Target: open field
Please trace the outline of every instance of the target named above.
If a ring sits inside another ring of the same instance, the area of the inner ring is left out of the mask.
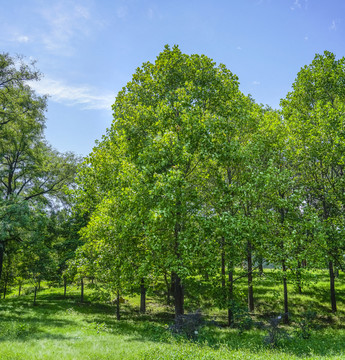
[[[199,330],[195,339],[189,340],[183,336],[173,335],[167,328],[173,321],[173,308],[160,304],[158,295],[152,292],[148,299],[148,313],[142,316],[138,311],[139,297],[127,298],[121,309],[122,319],[117,322],[113,305],[94,301],[95,292],[87,289],[85,303],[79,303],[79,291],[77,287],[71,287],[66,298],[62,296],[63,288],[48,288],[46,284],[38,294],[36,307],[32,305],[33,295],[27,287],[27,294],[19,297],[12,293],[8,298],[0,300],[0,360],[28,359],[178,359],[345,359],[345,339],[344,274],[337,280],[338,302],[339,311],[335,316],[329,312],[327,275],[320,272],[313,275],[313,281],[309,280],[309,285],[304,287],[302,295],[297,294],[293,286],[289,288],[290,293],[291,323],[285,330],[289,333],[289,338],[283,338],[275,348],[263,343],[268,332],[267,323],[269,317],[280,313],[282,305],[282,286],[273,286],[272,272],[266,271],[266,276],[255,280],[254,285],[257,309],[253,317],[254,325],[250,330],[230,329],[223,326],[225,319],[225,311],[214,308],[201,308],[206,319],[213,320]],[[302,312],[307,310],[315,310],[316,316],[310,327],[310,338],[304,339],[301,335]],[[245,280],[241,281],[238,293],[245,292]],[[258,329],[256,325],[259,320],[267,327]],[[193,310],[193,304],[187,302],[189,310]]]

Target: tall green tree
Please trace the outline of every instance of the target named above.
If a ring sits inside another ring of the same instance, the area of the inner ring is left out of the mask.
[[[218,116],[226,118],[239,111],[241,93],[240,95],[237,79],[223,64],[218,66],[210,59],[205,56],[183,54],[177,46],[170,48],[166,46],[154,63],[147,62],[135,72],[132,79],[119,93],[113,106],[114,120],[111,128],[94,154],[89,155],[91,159],[97,154],[103,153],[98,163],[84,169],[79,175],[81,188],[93,189],[95,177],[98,189],[97,195],[90,194],[88,198],[91,204],[99,203],[108,197],[107,192],[119,185],[119,174],[130,164],[140,175],[141,184],[135,189],[142,195],[136,216],[140,218],[145,210],[145,220],[139,228],[146,255],[154,266],[172,273],[174,288],[175,310],[176,316],[184,313],[184,287],[188,276],[197,274],[201,266],[200,259],[204,259],[205,263],[210,263],[211,252],[206,249],[212,245],[212,241],[204,241],[203,223],[205,219],[205,208],[199,186],[204,183],[205,165],[210,154],[213,132],[212,124]],[[97,173],[99,168],[106,173],[107,183],[101,179]],[[124,162],[120,166],[119,157]],[[111,172],[116,175],[108,177]],[[116,146],[116,152],[111,151]],[[119,196],[114,193],[110,196]],[[119,222],[126,221],[120,218]]]
[[[343,240],[344,224],[344,169],[345,139],[344,135],[345,113],[345,57],[337,60],[331,52],[325,51],[323,55],[316,55],[311,64],[301,68],[293,85],[293,89],[281,102],[282,112],[288,133],[286,144],[289,152],[289,160],[294,166],[299,179],[305,190],[305,204],[312,208],[319,221],[313,229],[313,240],[319,248],[323,249],[323,255],[319,262],[328,265],[330,278],[330,295],[332,312],[336,311],[334,264],[344,269],[344,261],[343,256],[345,245]]]
[[[0,206],[4,209],[9,207],[18,209],[23,208],[34,211],[34,204],[38,202],[48,205],[55,206],[58,202],[63,200],[64,187],[73,182],[76,166],[78,159],[72,154],[60,154],[49,146],[45,141],[43,132],[45,119],[44,114],[46,107],[46,98],[37,96],[27,83],[28,80],[39,80],[39,74],[33,67],[15,59],[6,54],[0,54]],[[15,222],[7,223],[8,216],[2,217],[0,224],[0,231],[3,235],[0,239],[0,277],[1,277],[3,258],[8,242],[13,241],[18,241],[22,232],[26,214],[19,211],[11,211],[11,214],[17,214],[18,218]],[[21,224],[18,229],[13,228],[15,223]]]

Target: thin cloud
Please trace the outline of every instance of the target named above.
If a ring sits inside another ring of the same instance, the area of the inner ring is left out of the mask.
[[[28,43],[29,41],[29,37],[24,35],[19,35],[21,36],[17,36],[15,40],[16,41],[22,43]]]
[[[304,1],[302,0],[303,1],[303,5],[300,0],[294,0],[293,4],[290,6],[290,10],[295,11],[293,10],[300,9],[304,8],[306,11],[308,7],[308,0],[304,0]]]
[[[336,31],[337,29],[337,24],[336,20],[332,20],[332,22],[329,28],[331,31]]]
[[[67,85],[60,81],[43,77],[42,81],[30,83],[30,85],[39,95],[49,95],[52,101],[70,106],[79,106],[85,110],[93,109],[98,110],[111,110],[111,106],[114,102],[115,98],[114,94],[105,92],[101,92],[88,86],[75,86]]]
[[[53,6],[41,6],[37,11],[44,23],[47,29],[41,35],[41,39],[46,49],[52,52],[65,55],[70,55],[74,52],[73,45],[73,41],[89,37],[95,25],[100,25],[92,19],[90,10],[86,6],[67,1],[62,1]]]
[[[255,80],[255,81],[252,82],[252,84],[258,86],[256,85],[260,85],[260,82]]]

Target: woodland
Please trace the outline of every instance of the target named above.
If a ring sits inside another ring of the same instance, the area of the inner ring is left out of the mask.
[[[71,153],[60,153],[51,147],[44,138],[46,97],[37,95],[29,85],[42,77],[35,65],[22,58],[0,52],[0,326],[11,313],[7,306],[21,300],[35,311],[40,311],[50,303],[69,301],[67,311],[88,305],[104,310],[105,319],[113,319],[113,323],[98,323],[97,333],[121,326],[135,314],[138,330],[143,323],[164,316],[156,332],[149,325],[144,329],[156,340],[168,332],[184,339],[193,348],[204,328],[214,327],[216,331],[235,331],[238,337],[256,327],[271,351],[288,341],[288,332],[298,334],[302,342],[330,327],[340,336],[345,315],[344,297],[345,207],[345,58],[338,59],[332,52],[317,53],[311,63],[301,68],[278,110],[256,102],[252,97],[241,93],[239,79],[225,65],[216,63],[205,55],[189,55],[182,53],[178,46],[166,46],[153,62],[144,63],[117,95],[114,103],[112,124],[87,157],[81,158]],[[211,353],[222,336],[205,335],[203,341],[213,342],[209,357],[198,357],[198,350],[191,350],[189,355],[166,355],[166,359],[202,358],[209,359],[227,359],[226,355]],[[333,349],[341,357],[345,350],[341,345],[339,350]],[[160,358],[158,349],[154,355],[140,358]],[[0,331],[0,342],[8,336]]]

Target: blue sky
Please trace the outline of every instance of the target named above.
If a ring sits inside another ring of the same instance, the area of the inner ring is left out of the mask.
[[[334,52],[338,58],[345,56],[345,0],[184,0],[26,0],[0,0],[0,51],[12,54],[21,54],[30,59],[37,59],[37,66],[45,76],[41,81],[33,85],[39,94],[51,94],[48,103],[46,138],[59,151],[71,151],[85,156],[91,151],[96,139],[100,139],[112,122],[111,106],[117,93],[130,79],[136,68],[146,61],[153,61],[166,44],[172,45],[177,44],[183,52],[205,54],[218,63],[223,63],[239,77],[240,89],[246,94],[250,93],[257,102],[278,108],[280,99],[286,96],[300,68],[312,61],[315,54],[326,50]]]

